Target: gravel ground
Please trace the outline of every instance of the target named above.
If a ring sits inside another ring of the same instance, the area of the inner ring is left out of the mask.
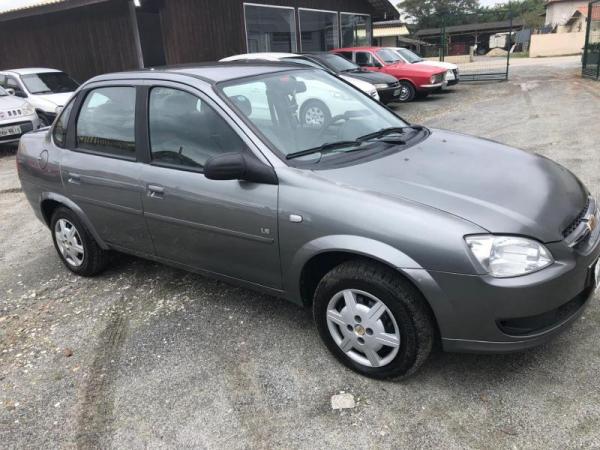
[[[99,278],[85,279],[71,275],[57,259],[48,231],[35,218],[18,187],[12,151],[0,148],[0,446],[7,448],[179,448],[188,447],[211,448],[547,448],[600,447],[600,308],[597,296],[579,322],[550,344],[525,353],[499,356],[435,354],[417,375],[403,382],[380,382],[361,377],[336,363],[319,341],[309,313],[291,304],[126,255],[116,257],[110,269]],[[599,128],[600,84],[578,78],[577,57],[515,65],[510,83],[461,84],[448,92],[397,109],[408,119],[431,126],[479,135],[549,156],[573,170],[598,197],[600,190]],[[355,408],[332,410],[331,396],[342,393],[354,395]]]

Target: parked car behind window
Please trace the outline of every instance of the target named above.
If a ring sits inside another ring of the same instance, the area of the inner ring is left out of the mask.
[[[134,87],[110,87],[96,89],[88,93],[79,114],[77,125],[77,145],[80,149],[84,149],[112,155],[130,158],[135,157],[135,101],[136,93]]]

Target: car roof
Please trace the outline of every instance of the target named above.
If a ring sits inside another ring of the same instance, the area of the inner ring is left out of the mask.
[[[222,59],[221,62],[227,62],[239,60],[273,59],[276,60],[287,58],[297,57],[301,55],[292,53],[278,52],[259,52],[255,53],[250,53],[235,55]]]
[[[9,72],[20,75],[34,74],[37,73],[60,72],[62,72],[60,70],[49,68],[20,68],[18,69],[8,69],[0,71],[0,72],[5,73]]]
[[[240,61],[172,66],[108,74],[97,76],[88,81],[88,83],[94,81],[103,81],[119,79],[130,79],[137,76],[141,79],[146,79],[154,77],[158,75],[162,78],[168,78],[168,74],[174,74],[185,75],[200,79],[210,83],[216,83],[249,77],[264,74],[269,74],[294,70],[310,70],[311,68],[292,63],[287,63],[257,60],[245,61]]]
[[[334,52],[347,51],[375,51],[386,48],[386,47],[363,46],[362,46],[360,47],[350,47],[340,48],[333,50]]]

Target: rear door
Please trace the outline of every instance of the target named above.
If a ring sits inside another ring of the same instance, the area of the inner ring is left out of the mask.
[[[114,248],[140,254],[153,254],[153,247],[143,216],[142,205],[143,185],[141,181],[142,164],[138,162],[138,149],[136,135],[136,109],[144,106],[137,104],[137,88],[132,85],[102,85],[80,92],[73,109],[79,114],[71,114],[67,136],[67,150],[62,158],[61,175],[68,196],[79,205],[89,218],[102,239]]]
[[[144,213],[159,257],[196,269],[204,270],[275,289],[281,288],[277,218],[278,186],[234,180],[220,181],[207,179],[203,174],[203,166],[210,157],[229,152],[250,152],[250,143],[218,106],[202,93],[192,88],[173,83],[165,83],[148,87],[148,162],[143,171],[143,183],[146,191],[143,197]],[[270,114],[268,109],[260,114]]]

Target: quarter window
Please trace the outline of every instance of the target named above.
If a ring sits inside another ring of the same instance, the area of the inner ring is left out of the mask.
[[[244,146],[240,138],[229,126],[211,107],[194,95],[180,90],[162,87],[152,88],[150,93],[149,112],[149,121],[150,143],[153,162],[161,164],[195,170],[201,170],[207,160],[213,156],[224,153],[242,151]]]
[[[66,144],[67,128],[68,123],[70,115],[73,105],[74,101],[71,101],[63,110],[59,117],[54,126],[53,132],[53,136],[55,144],[60,147],[64,148]]]
[[[88,93],[81,108],[77,122],[77,147],[79,148],[121,157],[135,158],[135,111],[136,91],[134,87],[108,87],[93,90]]]

